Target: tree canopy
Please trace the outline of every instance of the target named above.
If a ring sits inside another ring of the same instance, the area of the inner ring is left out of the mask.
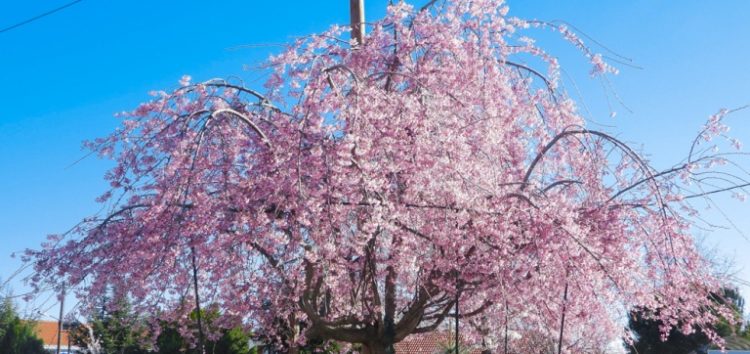
[[[35,332],[33,322],[22,320],[19,316],[10,298],[2,297],[0,300],[0,353],[7,354],[45,354],[42,340],[38,338]]]
[[[710,293],[724,284],[697,251],[691,234],[693,202],[739,185],[720,170],[732,153],[709,148],[726,136],[725,109],[708,119],[683,161],[666,170],[656,170],[632,148],[609,133],[591,129],[560,85],[558,61],[523,33],[531,26],[558,32],[592,62],[592,76],[617,72],[582,42],[574,31],[562,25],[509,17],[507,7],[497,0],[433,0],[420,8],[401,1],[389,7],[385,18],[369,24],[371,31],[361,43],[342,38],[349,28],[335,26],[325,33],[301,37],[267,63],[269,75],[263,90],[250,89],[237,80],[213,80],[193,84],[187,76],[178,90],[153,93],[154,99],[123,115],[122,126],[109,136],[87,143],[93,151],[117,163],[105,176],[112,188],[99,198],[107,212],[86,219],[69,233],[51,236],[43,249],[29,251],[26,258],[36,263],[36,285],[63,280],[78,285],[84,299],[104,293],[109,285],[126,290],[137,312],[162,314],[164,321],[184,323],[195,306],[191,300],[219,305],[223,311],[218,323],[229,328],[240,324],[288,340],[292,352],[305,342],[331,340],[359,344],[369,353],[393,352],[393,345],[409,335],[435,330],[458,308],[467,342],[500,344],[507,330],[543,333],[568,353],[595,339],[604,342],[624,335],[616,315],[634,307],[659,308],[658,317],[667,332],[677,323],[687,323],[686,331],[712,323],[718,316],[704,311]]]
[[[662,325],[658,320],[658,311],[641,308],[630,311],[628,325],[635,336],[634,341],[626,346],[631,354],[677,354],[694,352],[698,353],[705,352],[712,342],[708,334],[701,328],[691,332],[681,331],[677,328],[673,328],[667,333],[663,333]],[[736,288],[724,288],[710,295],[711,301],[716,305],[721,306],[728,305],[736,315],[730,318],[721,318],[709,327],[717,335],[723,338],[747,336],[743,332],[741,320],[744,309],[744,300]],[[713,307],[704,309],[706,311],[713,311]]]
[[[78,326],[77,330],[73,332],[72,339],[75,344],[88,350],[91,354],[104,353],[137,354],[172,354],[176,353],[195,354],[203,354],[203,350],[195,340],[197,330],[194,325],[184,328],[175,323],[161,323],[157,326],[149,326],[150,317],[142,314],[134,313],[129,303],[124,299],[120,299],[117,303],[117,307],[109,309],[103,307],[89,318],[88,323]],[[226,329],[218,328],[214,323],[219,316],[219,311],[214,307],[207,311],[202,311],[203,320],[205,324],[205,330],[211,334],[210,339],[204,343],[205,353],[216,354],[247,354],[254,353],[250,347],[250,334],[240,327]],[[198,313],[194,312],[190,314],[190,320],[195,320]]]

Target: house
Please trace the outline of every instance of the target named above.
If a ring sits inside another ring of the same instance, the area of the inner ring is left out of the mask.
[[[35,323],[35,330],[38,337],[43,341],[44,349],[50,353],[57,353],[58,333],[58,322],[54,321],[39,321]],[[66,328],[70,328],[72,324],[64,324],[60,337],[60,354],[77,354],[82,353],[81,348],[72,344],[70,341],[70,336],[69,332]]]

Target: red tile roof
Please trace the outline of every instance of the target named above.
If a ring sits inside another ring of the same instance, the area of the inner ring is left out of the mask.
[[[56,345],[58,337],[58,323],[51,321],[37,321],[35,328],[37,336],[43,341],[44,345]],[[68,347],[68,331],[63,330],[61,340],[61,347]]]
[[[397,354],[438,354],[445,353],[446,349],[452,346],[453,338],[453,334],[449,332],[432,332],[424,334],[412,335],[395,345],[395,350]],[[482,350],[474,348],[470,352],[470,354],[480,354]]]

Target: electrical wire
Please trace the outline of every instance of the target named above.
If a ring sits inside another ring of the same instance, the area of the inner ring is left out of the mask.
[[[55,13],[62,10],[74,5],[84,0],[75,0],[59,7],[40,14],[20,22],[10,26],[0,29],[0,33],[3,33],[12,30],[40,19],[47,16]]]

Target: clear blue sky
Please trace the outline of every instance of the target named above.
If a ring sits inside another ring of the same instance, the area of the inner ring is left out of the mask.
[[[146,98],[149,90],[174,88],[180,76],[190,74],[197,80],[234,75],[253,83],[258,74],[243,68],[257,64],[276,50],[272,45],[236,49],[241,45],[284,43],[297,36],[323,30],[333,23],[348,23],[348,1],[237,1],[140,0],[122,1],[85,0],[63,11],[0,35],[0,222],[0,277],[7,278],[20,264],[9,257],[10,253],[39,245],[46,234],[64,231],[82,218],[99,210],[94,198],[106,188],[101,178],[109,163],[90,158],[70,166],[82,156],[80,141],[105,135],[118,124],[112,113],[131,109]],[[642,71],[621,66],[621,74],[611,79],[615,88],[633,112],[629,114],[610,97],[617,118],[609,118],[609,106],[600,81],[589,79],[587,63],[564,42],[546,34],[539,35],[545,48],[561,57],[563,66],[577,82],[594,121],[615,126],[606,129],[646,150],[655,165],[663,168],[682,159],[694,135],[707,116],[722,107],[735,107],[750,103],[750,1],[602,1],[510,0],[511,13],[520,17],[567,21],[621,54],[633,58]],[[734,258],[744,280],[750,280],[750,243],[735,231],[722,231],[707,235],[709,244],[716,245],[723,257]],[[0,2],[0,29],[63,4],[64,0],[27,1],[7,0]],[[725,209],[735,223],[750,234],[750,205],[728,201]],[[750,146],[750,113],[744,112],[732,118],[733,131]],[[366,0],[367,19],[382,17],[387,0]],[[19,282],[11,283],[17,292],[25,289]],[[750,300],[750,289],[744,288],[744,297]]]

